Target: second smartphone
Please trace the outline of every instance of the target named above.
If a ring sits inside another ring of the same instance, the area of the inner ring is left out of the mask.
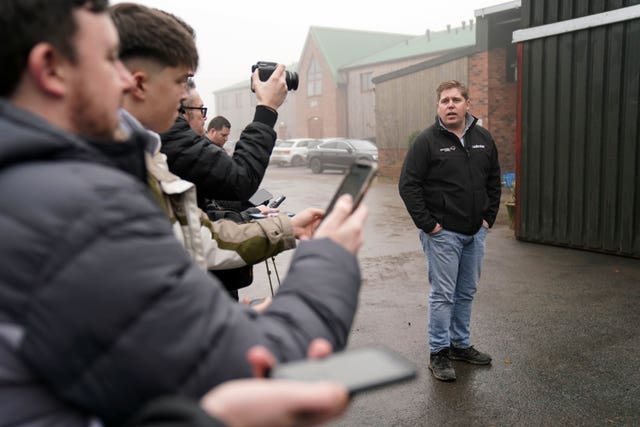
[[[366,160],[358,160],[351,165],[344,178],[333,197],[325,213],[325,217],[329,215],[339,197],[344,194],[350,194],[353,199],[353,210],[355,210],[363,198],[377,172],[377,164]]]

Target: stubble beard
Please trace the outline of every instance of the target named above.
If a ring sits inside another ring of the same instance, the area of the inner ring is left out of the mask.
[[[70,109],[72,120],[72,124],[76,133],[82,136],[95,140],[111,141],[116,139],[118,127],[117,111],[111,112],[105,107],[103,102],[96,96],[91,94],[84,84],[80,83],[74,86],[73,92],[70,97]]]

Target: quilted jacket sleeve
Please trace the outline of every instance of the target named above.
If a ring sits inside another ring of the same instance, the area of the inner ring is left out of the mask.
[[[147,405],[131,420],[126,425],[126,427],[225,427],[222,422],[209,416],[203,409],[201,409],[196,401],[178,396],[170,396],[157,399]]]
[[[276,217],[270,217],[246,223],[239,223],[229,220],[210,221],[203,218],[203,241],[208,270],[219,270],[235,268],[255,264],[286,250],[295,248],[296,241],[290,219],[284,213]]]

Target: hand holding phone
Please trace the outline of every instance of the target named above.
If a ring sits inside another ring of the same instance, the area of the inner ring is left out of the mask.
[[[344,194],[351,194],[353,201],[353,210],[356,209],[366,193],[377,171],[377,164],[369,161],[361,160],[357,160],[350,167],[328,206],[325,213],[325,217],[329,215],[339,197]]]
[[[324,358],[312,360],[308,359],[276,365],[270,372],[270,378],[287,379],[312,382],[321,381],[331,381],[345,385],[351,394],[373,389],[415,378],[417,371],[412,363],[397,353],[383,346],[367,346],[359,348],[334,353]]]

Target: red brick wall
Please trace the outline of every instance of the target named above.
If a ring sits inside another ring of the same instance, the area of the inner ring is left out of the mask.
[[[331,72],[324,60],[324,56],[310,36],[299,66],[299,88],[296,94],[297,115],[296,120],[298,135],[295,137],[309,137],[309,121],[314,117],[318,117],[322,124],[322,131],[320,137],[346,136],[345,109],[344,95],[333,79]],[[307,74],[311,61],[315,57],[322,69],[322,95],[310,97],[307,94]]]
[[[471,55],[469,65],[469,88],[471,103],[471,112],[480,119],[482,119],[482,126],[489,130],[493,137],[498,148],[502,173],[515,171],[515,149],[516,105],[517,88],[515,82],[506,82],[506,48],[496,48],[489,51],[485,51]]]
[[[506,77],[507,70],[506,63],[506,48],[496,48],[489,51],[489,129],[498,147],[500,163],[502,172],[515,172],[515,155],[516,121],[517,82],[507,82]]]
[[[487,51],[484,51],[470,55],[468,64],[469,68],[468,72],[469,80],[467,84],[469,91],[469,96],[471,103],[470,112],[480,120],[482,121],[482,126],[488,129],[490,125],[488,103],[489,105],[489,90],[488,86],[489,74],[489,56]]]

